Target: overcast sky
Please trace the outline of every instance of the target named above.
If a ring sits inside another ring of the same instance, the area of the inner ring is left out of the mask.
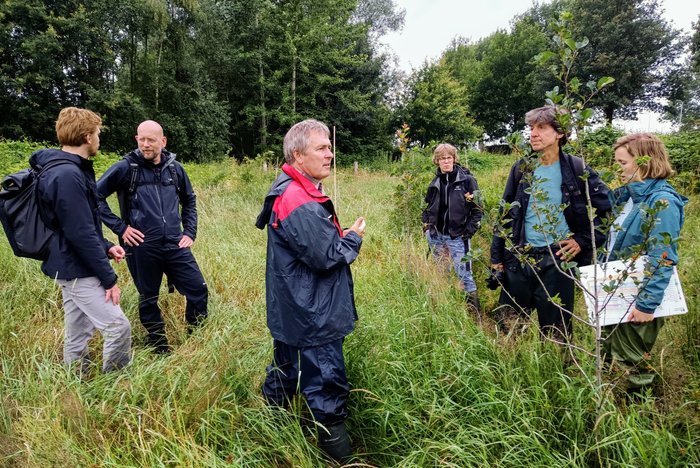
[[[408,71],[421,66],[425,59],[436,59],[448,46],[453,38],[460,36],[475,41],[492,33],[499,29],[508,29],[512,18],[516,15],[524,12],[532,6],[533,0],[394,0],[398,7],[406,10],[405,21],[402,31],[387,35],[382,42],[397,55],[399,68]],[[664,16],[675,28],[690,31],[691,24],[697,21],[700,14],[700,0],[660,0],[664,12]],[[630,130],[668,131],[670,127],[662,122],[658,122],[656,117],[643,114],[636,125],[624,125]]]

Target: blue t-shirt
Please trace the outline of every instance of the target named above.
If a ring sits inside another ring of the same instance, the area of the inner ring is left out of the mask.
[[[538,165],[534,172],[534,177],[528,206],[525,217],[525,235],[527,243],[535,247],[544,247],[557,242],[566,238],[569,231],[563,212],[559,207],[562,201],[562,193],[561,189],[562,181],[560,160],[550,165]],[[537,200],[537,192],[542,192],[547,195],[545,201]]]

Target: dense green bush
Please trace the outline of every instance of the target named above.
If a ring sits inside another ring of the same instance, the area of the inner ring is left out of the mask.
[[[29,158],[33,152],[43,148],[56,148],[57,146],[45,143],[37,143],[24,140],[20,141],[0,140],[0,178],[22,169],[29,167]],[[116,153],[108,153],[100,152],[93,160],[95,172],[98,178],[108,168],[122,156]]]
[[[392,224],[399,233],[417,235],[421,233],[421,214],[424,207],[424,198],[427,187],[435,173],[435,167],[432,161],[432,151],[428,148],[413,148],[405,154],[402,161],[398,162],[392,169],[393,175],[400,175],[400,180],[394,192],[394,208],[391,215]]]
[[[614,157],[613,146],[616,140],[625,133],[621,130],[611,126],[606,125],[597,129],[583,133],[581,137],[581,146],[583,151],[583,155],[589,165],[594,168],[600,168],[611,167],[614,162]]]
[[[672,166],[677,173],[673,180],[680,190],[690,193],[700,193],[700,132],[686,131],[671,134],[662,137],[668,151]]]
[[[32,152],[47,146],[45,144],[32,142],[24,140],[18,141],[4,140],[0,140],[0,178],[8,174],[19,170],[28,167],[28,160]]]

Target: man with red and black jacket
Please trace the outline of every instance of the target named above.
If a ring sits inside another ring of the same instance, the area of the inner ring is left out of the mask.
[[[352,331],[357,318],[350,265],[358,256],[365,227],[364,219],[360,216],[348,230],[341,229],[332,202],[323,192],[321,181],[329,175],[333,158],[328,127],[319,121],[310,119],[295,124],[285,136],[283,145],[286,163],[267,195],[256,225],[260,230],[267,226],[268,237],[266,279],[267,322],[273,339],[274,356],[263,385],[263,395],[270,404],[284,407],[297,391],[303,394],[314,417],[323,427],[319,431],[319,447],[335,460],[345,460],[351,456],[350,442],[344,423],[347,416],[347,399],[349,391],[342,348],[344,338]]]

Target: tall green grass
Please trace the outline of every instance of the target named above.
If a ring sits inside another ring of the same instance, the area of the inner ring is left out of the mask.
[[[361,253],[353,268],[360,321],[345,343],[348,376],[351,384],[349,428],[358,464],[377,466],[678,466],[700,464],[700,421],[698,417],[698,306],[691,298],[691,314],[670,321],[657,344],[657,364],[664,382],[661,397],[628,404],[612,395],[597,409],[595,391],[585,373],[563,367],[557,350],[541,342],[533,328],[518,338],[499,335],[487,313],[481,324],[468,314],[454,278],[440,270],[426,255],[425,241],[397,230],[391,216],[398,176],[362,171],[358,174],[339,171],[337,205],[343,226],[361,215],[367,218],[367,231]],[[322,466],[328,463],[315,447],[316,427],[301,399],[288,412],[265,407],[259,391],[272,350],[265,322],[264,274],[266,234],[252,226],[275,171],[264,173],[257,161],[241,165],[229,162],[187,166],[197,191],[200,226],[194,250],[210,288],[210,317],[205,326],[188,338],[184,325],[184,299],[162,291],[161,301],[174,354],[159,358],[143,349],[143,330],[138,322],[136,293],[124,265],[117,266],[123,291],[123,307],[134,326],[134,362],[123,371],[81,381],[62,367],[62,310],[59,290],[40,273],[38,263],[13,257],[5,240],[0,245],[0,466]],[[697,265],[698,249],[690,239],[699,221],[696,199],[689,207],[680,267],[689,300],[700,283]],[[509,164],[497,162],[474,168],[487,200],[498,200]],[[592,350],[591,333],[578,326],[577,343]],[[496,295],[479,286],[486,310],[495,307]],[[474,240],[485,253],[491,237],[485,227]],[[581,366],[591,375],[592,361],[583,357]],[[100,353],[99,338],[92,347],[97,357]],[[327,191],[334,194],[333,180],[327,180]]]

